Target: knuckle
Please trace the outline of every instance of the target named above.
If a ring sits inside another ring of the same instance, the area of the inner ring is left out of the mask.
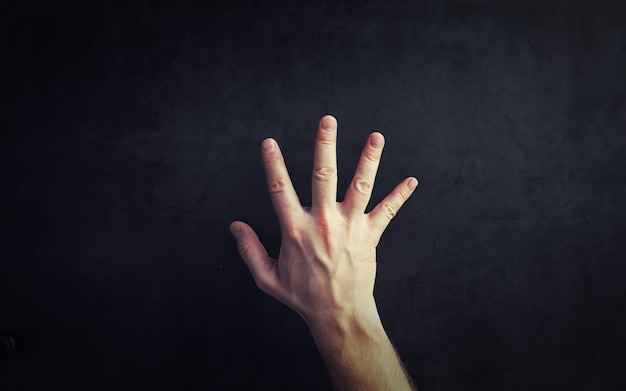
[[[403,204],[404,203],[405,203],[407,199],[407,197],[403,194],[404,193],[400,191],[399,193],[398,191],[398,196]]]
[[[374,225],[370,225],[367,235],[369,242],[370,243],[374,244],[375,248],[379,241],[380,240],[379,227]]]
[[[283,191],[285,187],[285,180],[282,178],[276,178],[270,182],[270,191],[273,193],[279,193]]]
[[[380,235],[370,235],[370,240],[374,247],[377,247],[380,241]]]
[[[379,158],[374,154],[368,153],[363,155],[364,159],[370,162],[374,163],[378,163],[379,162]]]
[[[333,167],[327,166],[320,166],[315,169],[315,176],[317,180],[320,180],[325,181],[333,179],[336,175],[336,171]]]
[[[354,181],[354,188],[359,192],[363,194],[369,194],[372,188],[372,182],[362,178],[360,178]]]
[[[323,220],[319,222],[319,227],[318,225],[321,234],[324,239],[330,239],[332,236],[332,228],[331,224],[327,221]]]
[[[383,204],[383,208],[386,216],[388,220],[390,220],[394,218],[396,214],[396,210],[392,204],[388,202],[387,202]]]
[[[317,234],[319,234],[326,244],[328,245],[333,237],[335,236],[336,230],[335,228],[336,224],[335,219],[331,216],[322,212],[322,213],[315,217],[315,230]]]
[[[251,245],[247,242],[242,242],[242,243],[238,245],[238,250],[240,254],[243,258],[246,258],[250,250]]]
[[[301,238],[302,234],[300,229],[296,228],[289,228],[287,231],[286,236],[295,241],[297,241]]]
[[[333,146],[335,145],[335,141],[331,140],[327,140],[321,139],[318,141],[320,145],[329,146]]]
[[[259,277],[258,276],[255,280],[255,281],[257,288],[264,292],[268,292],[269,288],[269,287],[266,281],[263,279]]]
[[[283,160],[282,156],[281,156],[278,154],[277,154],[273,156],[268,156],[265,160],[267,164],[271,164],[275,162]]]

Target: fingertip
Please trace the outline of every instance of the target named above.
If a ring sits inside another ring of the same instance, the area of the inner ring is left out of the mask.
[[[263,152],[267,153],[272,152],[276,149],[277,143],[273,138],[269,137],[265,139],[264,139],[261,144]]]
[[[231,234],[237,238],[239,238],[241,237],[243,233],[242,228],[244,226],[236,221],[234,222],[232,222],[229,227]]]
[[[385,142],[385,139],[381,132],[373,132],[370,137],[370,145],[375,149],[381,149]]]
[[[325,119],[330,119],[328,120],[335,121],[336,123],[336,118],[332,115],[331,114],[327,114],[322,117],[322,122]]]
[[[328,115],[324,115],[320,121],[320,126],[323,130],[330,131],[335,130],[337,127],[337,121],[335,117],[331,115],[327,114]]]

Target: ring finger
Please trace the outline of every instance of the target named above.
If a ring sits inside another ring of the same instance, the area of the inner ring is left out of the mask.
[[[367,144],[362,152],[358,166],[352,181],[347,191],[342,204],[344,215],[351,216],[358,214],[364,214],[371,197],[376,175],[379,165],[385,140],[383,135],[379,132],[375,132],[370,135]]]

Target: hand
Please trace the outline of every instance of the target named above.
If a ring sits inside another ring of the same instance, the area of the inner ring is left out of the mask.
[[[312,184],[312,207],[302,207],[288,174],[282,154],[274,139],[264,139],[262,156],[272,201],[281,225],[282,242],[278,259],[271,258],[252,228],[243,222],[232,221],[230,229],[237,239],[239,252],[250,270],[259,289],[287,305],[303,317],[307,323],[328,312],[354,313],[375,307],[373,293],[376,270],[376,248],[382,234],[394,216],[412,193],[411,184],[417,185],[417,179],[410,177],[403,181],[369,213],[364,213],[369,202],[385,139],[379,131],[372,133],[363,151],[354,177],[342,203],[337,203],[337,169],[336,156],[337,122],[333,116],[325,115],[319,123],[315,148]]]

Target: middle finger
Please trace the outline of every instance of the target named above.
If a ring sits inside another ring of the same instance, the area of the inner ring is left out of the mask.
[[[315,147],[312,186],[312,203],[311,212],[315,214],[318,210],[329,211],[336,207],[337,189],[337,172],[336,151],[337,129],[337,121],[332,115],[326,115],[321,120],[319,124]]]

